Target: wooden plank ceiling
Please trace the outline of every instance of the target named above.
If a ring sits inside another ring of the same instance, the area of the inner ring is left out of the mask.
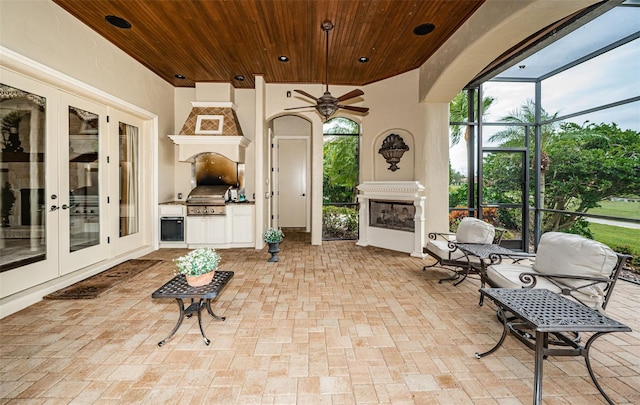
[[[329,84],[361,86],[418,68],[474,13],[484,0],[194,0],[52,0],[57,4],[164,79],[176,87],[192,87],[197,82],[231,82],[235,88],[251,88],[255,86],[254,75],[263,75],[266,83],[325,83],[325,35],[320,26],[323,21],[330,20],[336,25],[329,35]],[[105,21],[108,14],[123,18],[132,24],[130,29],[117,28]],[[414,28],[425,23],[436,25],[432,33],[421,36],[413,34]],[[290,59],[285,63],[277,61],[282,54]],[[367,64],[358,62],[359,57],[369,57]],[[238,75],[244,76],[243,82],[233,78]],[[175,78],[176,74],[183,75],[184,79]]]

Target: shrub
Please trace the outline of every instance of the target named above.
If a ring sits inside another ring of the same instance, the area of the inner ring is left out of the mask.
[[[327,238],[344,239],[357,239],[358,235],[358,211],[352,208],[333,206],[327,205],[329,206],[323,206],[323,237]]]
[[[460,222],[463,218],[468,216],[468,210],[458,210],[450,212],[449,216],[450,232],[456,232]],[[500,222],[498,216],[498,212],[496,208],[483,208],[483,221],[488,223],[494,226],[498,226]]]
[[[634,256],[634,252],[631,246],[627,245],[619,245],[612,247],[612,249],[617,252],[622,254],[626,254],[632,256],[631,263],[633,272],[634,271],[640,273],[640,256]]]

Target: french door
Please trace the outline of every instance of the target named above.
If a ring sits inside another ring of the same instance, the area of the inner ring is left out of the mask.
[[[109,114],[109,133],[108,196],[109,202],[108,206],[109,230],[109,256],[112,257],[144,244],[143,233],[146,218],[142,215],[141,206],[151,206],[149,195],[141,192],[146,183],[140,169],[143,162],[142,143],[143,121],[119,111],[111,110]]]
[[[0,230],[0,298],[7,296],[58,277],[59,257],[59,182],[58,152],[61,144],[47,134],[56,133],[60,125],[57,110],[59,92],[50,87],[1,68],[0,73],[3,96],[0,100],[0,117],[2,124],[2,143],[0,154],[0,213],[2,217],[2,226]]]
[[[0,212],[2,219],[0,230],[0,298],[7,296],[107,259],[107,231],[106,148],[107,144],[106,107],[79,98],[6,70],[1,70],[1,83],[3,96],[0,102],[0,119],[2,123],[2,142],[0,146]]]
[[[105,107],[65,93],[61,93],[59,110],[62,117],[60,124],[58,179],[59,177],[59,193],[55,199],[51,196],[52,202],[51,207],[58,206],[59,228],[60,274],[66,274],[107,258],[107,187],[106,153],[107,149],[107,112]]]

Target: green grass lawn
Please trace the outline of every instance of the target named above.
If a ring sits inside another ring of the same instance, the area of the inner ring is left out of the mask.
[[[593,233],[595,240],[605,244],[615,250],[620,246],[624,246],[630,249],[632,255],[636,258],[640,257],[640,230],[593,223],[589,223],[589,228]]]
[[[599,203],[602,207],[598,208],[593,208],[588,211],[589,214],[594,214],[636,219],[640,219],[640,202],[632,202],[610,201],[606,200]]]

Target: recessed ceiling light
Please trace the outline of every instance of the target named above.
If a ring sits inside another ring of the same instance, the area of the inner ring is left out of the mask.
[[[243,75],[238,75],[234,76],[234,79],[238,81],[244,81],[244,79],[245,79]]]
[[[289,60],[288,56],[282,55],[278,57],[278,60],[281,62],[288,62]]]
[[[181,80],[185,79],[185,76],[180,74],[175,74],[174,77],[178,79],[182,79]]]
[[[131,23],[126,20],[123,18],[117,16],[111,15],[106,15],[105,18],[107,22],[116,27],[123,29],[129,29],[132,27]]]
[[[362,63],[366,63],[369,62],[369,58],[365,56],[358,58],[358,62]]]
[[[426,35],[430,33],[435,29],[435,25],[430,23],[426,23],[417,26],[414,28],[413,33],[418,36],[421,36]]]

